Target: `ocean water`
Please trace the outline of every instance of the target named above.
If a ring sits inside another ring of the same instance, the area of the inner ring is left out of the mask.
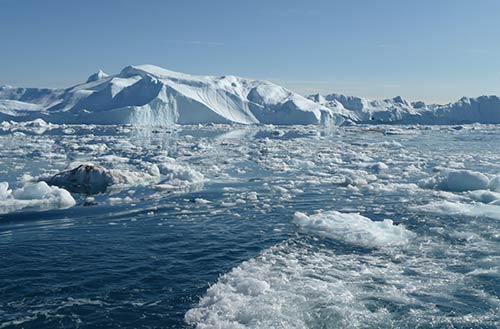
[[[0,328],[445,328],[500,328],[500,193],[493,184],[474,191],[449,191],[439,184],[450,170],[470,170],[473,177],[483,174],[492,182],[500,173],[500,131],[497,126],[472,125],[456,127],[364,126],[324,129],[311,126],[301,127],[188,126],[157,130],[99,126],[62,126],[36,127],[20,125],[0,132],[0,179],[15,189],[41,177],[87,161],[139,174],[154,164],[162,169],[160,181],[141,180],[94,195],[72,192],[76,206],[60,210],[57,204],[32,204],[16,209],[0,207]],[[178,165],[175,173],[163,171],[161,164],[167,162]]]

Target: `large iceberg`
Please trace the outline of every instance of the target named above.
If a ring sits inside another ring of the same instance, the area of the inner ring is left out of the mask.
[[[243,124],[273,124],[282,125],[305,124],[346,124],[353,123],[386,124],[454,124],[477,123],[500,123],[500,98],[496,96],[483,96],[475,98],[464,97],[457,102],[444,105],[428,104],[421,102],[409,102],[400,97],[382,100],[375,100],[338,94],[302,96],[273,83],[266,81],[247,79],[234,76],[196,76],[172,71],[151,65],[126,66],[119,74],[109,75],[100,70],[89,76],[86,82],[64,89],[19,88],[0,85],[0,120],[28,121],[40,118],[50,123],[85,124],[128,124],[150,126],[164,126],[172,124],[234,123]]]
[[[26,121],[41,118],[49,122],[56,123],[127,124],[154,126],[162,126],[172,124],[228,123],[251,124],[307,124],[340,123],[345,119],[333,111],[302,96],[270,82],[246,79],[233,76],[195,76],[171,71],[152,65],[127,66],[118,74],[109,76],[101,71],[90,76],[86,82],[63,90],[59,89],[16,88],[6,86],[0,87],[0,120]]]
[[[443,105],[431,104],[427,104],[421,101],[415,102],[410,102],[398,96],[392,99],[378,100],[370,100],[365,98],[338,94],[334,94],[324,95],[317,94],[307,97],[315,102],[331,109],[345,118],[346,122],[370,124],[416,124],[431,125],[436,124],[449,125],[473,123],[496,124],[500,123],[500,98],[496,96],[482,96],[475,98],[470,98],[464,97],[456,102]]]

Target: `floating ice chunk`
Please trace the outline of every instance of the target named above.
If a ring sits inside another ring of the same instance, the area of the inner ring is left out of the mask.
[[[379,173],[383,171],[385,171],[389,169],[387,165],[385,163],[381,162],[378,162],[370,166],[370,167],[374,172]]]
[[[500,200],[500,193],[484,190],[479,190],[475,191],[472,191],[467,194],[473,199],[473,200],[485,203],[491,203]]]
[[[122,157],[114,155],[104,155],[106,156],[101,156],[97,159],[103,161],[110,163],[127,163],[131,160],[130,159],[126,157]]]
[[[4,200],[5,199],[10,195],[12,191],[10,190],[9,189],[9,184],[6,182],[0,182],[0,200]]]
[[[490,180],[488,188],[493,191],[495,191],[500,192],[500,176],[497,176]]]
[[[61,172],[51,177],[42,179],[50,184],[66,188],[71,191],[82,193],[100,193],[105,192],[108,187],[112,185],[136,185],[159,180],[159,170],[154,164],[150,167],[147,173],[118,169],[108,169],[98,165],[92,164],[82,164],[74,168]]]
[[[9,189],[8,183],[2,182],[0,185],[0,213],[6,213],[27,208],[35,210],[44,210],[62,208],[68,208],[76,204],[75,200],[67,190],[53,186],[49,186],[44,182],[39,182],[35,184],[30,184],[13,191]]]
[[[440,202],[435,202],[424,205],[411,207],[414,210],[429,213],[443,215],[448,215],[453,216],[458,215],[472,217],[483,217],[493,219],[500,220],[500,205],[484,204],[468,204],[456,202],[442,201]]]
[[[459,192],[479,190],[483,190],[488,189],[490,182],[489,178],[485,175],[478,172],[467,170],[461,170],[445,169],[442,174],[428,180],[423,181],[422,183],[425,187],[436,188],[447,191],[455,192]]]
[[[27,200],[36,199],[42,197],[47,194],[51,192],[52,189],[45,182],[41,182],[36,184],[28,185],[20,189],[16,190],[12,193],[15,198],[21,200]]]
[[[457,171],[452,171],[448,172],[446,178],[441,182],[443,189],[450,191],[454,191],[459,192],[463,191],[476,190],[487,189],[488,187],[489,181],[488,177],[481,173],[467,170],[459,170]]]
[[[204,181],[204,176],[199,172],[193,169],[186,165],[181,165],[176,163],[170,162],[166,162],[168,163],[163,163],[159,165],[159,172],[166,177],[165,181],[182,181],[190,183],[200,183]]]
[[[194,202],[198,204],[207,204],[211,202],[207,200],[202,198],[195,198]]]
[[[374,221],[357,213],[343,213],[335,211],[329,211],[311,215],[307,215],[297,211],[294,216],[293,222],[305,232],[317,235],[328,237],[351,244],[369,247],[379,247],[395,245],[405,245],[415,235],[401,225],[394,225],[392,220],[386,219],[382,221]]]
[[[28,127],[40,128],[44,128],[52,126],[52,125],[46,122],[42,119],[39,118],[32,121],[25,122],[24,121],[23,126]]]
[[[42,134],[48,130],[58,127],[56,125],[46,122],[42,119],[39,118],[31,121],[25,121],[21,122],[11,121],[9,122],[5,121],[1,123],[1,128],[5,130],[18,131],[29,131],[38,134]]]

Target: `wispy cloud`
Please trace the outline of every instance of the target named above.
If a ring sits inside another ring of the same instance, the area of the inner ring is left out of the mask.
[[[224,43],[220,42],[211,41],[193,40],[180,40],[172,39],[168,39],[164,42],[172,43],[188,45],[207,46],[224,46]]]

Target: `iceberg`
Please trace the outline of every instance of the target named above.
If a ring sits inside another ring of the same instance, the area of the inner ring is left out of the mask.
[[[456,102],[443,105],[433,104],[427,104],[421,101],[414,102],[410,102],[399,96],[391,99],[379,100],[370,100],[366,98],[336,94],[323,95],[315,94],[308,97],[312,101],[329,108],[345,117],[347,123],[380,124],[411,124],[434,125],[451,125],[477,123],[490,124],[496,124],[500,123],[500,98],[496,96],[482,96],[474,98],[463,97]]]
[[[496,96],[464,97],[456,102],[443,105],[425,103],[421,101],[410,102],[399,96],[382,100],[371,100],[367,98],[337,94],[303,96],[268,81],[255,80],[232,76],[198,76],[172,71],[153,65],[126,66],[119,74],[109,75],[100,70],[89,76],[86,82],[64,89],[20,88],[0,85],[0,121],[28,121],[40,118],[50,123],[71,124],[129,124],[141,126],[163,126],[175,124],[195,124],[218,123],[296,125],[319,124],[325,125],[370,124],[390,124],[457,125],[471,123],[500,124],[500,98]]]
[[[112,185],[138,185],[159,180],[159,170],[156,165],[152,165],[147,172],[135,172],[123,169],[108,169],[96,164],[89,163],[79,165],[74,168],[60,172],[52,176],[41,179],[49,184],[65,188],[72,192],[92,194],[103,193]]]
[[[247,124],[281,124],[279,125],[341,123],[345,119],[328,108],[282,87],[267,81],[252,80],[233,76],[195,76],[167,70],[153,65],[126,66],[118,75],[108,75],[101,71],[90,76],[86,82],[66,89],[48,89],[0,87],[0,120],[28,121],[39,118],[52,123],[79,124],[128,124],[150,126],[164,126],[174,124],[230,123]]]

